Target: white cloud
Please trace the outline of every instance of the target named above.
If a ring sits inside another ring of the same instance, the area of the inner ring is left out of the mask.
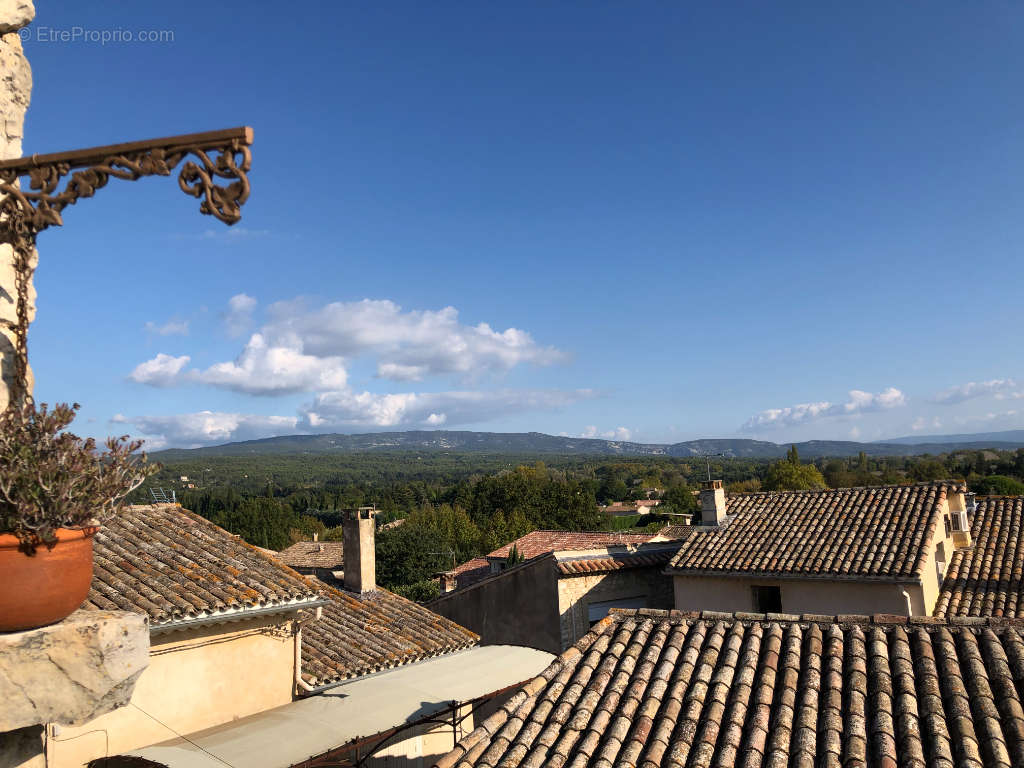
[[[439,310],[404,310],[390,300],[365,300],[352,302],[334,302],[311,310],[301,299],[270,306],[271,321],[261,330],[268,338],[298,340],[309,355],[351,357],[370,353],[378,358],[377,376],[400,381],[420,380],[429,375],[446,374],[470,375],[486,371],[502,372],[524,363],[546,365],[560,360],[563,355],[558,349],[538,345],[528,332],[512,327],[499,332],[484,322],[470,327],[459,322],[457,309],[449,306]]]
[[[163,336],[176,335],[187,335],[189,330],[189,320],[183,321],[169,321],[163,325],[159,325],[151,321],[146,322],[145,329],[148,332]]]
[[[318,430],[357,428],[372,429],[400,429],[473,424],[524,411],[555,410],[595,395],[591,390],[512,390],[382,394],[344,390],[319,394],[302,415],[302,423]]]
[[[297,416],[264,416],[238,413],[206,411],[165,416],[147,416],[131,417],[118,413],[110,419],[111,423],[132,425],[137,436],[146,440],[147,450],[156,450],[163,447],[193,447],[304,432],[328,432],[354,428],[368,431],[416,429],[476,423],[527,410],[554,410],[594,396],[594,391],[584,389],[569,391],[547,390],[506,390],[494,392],[455,391],[431,393],[378,394],[345,390],[321,394]]]
[[[827,401],[800,404],[788,407],[765,410],[750,418],[741,428],[744,432],[756,432],[761,430],[796,426],[813,422],[825,418],[854,416],[865,413],[881,411],[906,405],[906,396],[898,389],[890,387],[877,394],[851,389],[847,403],[834,403]]]
[[[396,381],[420,381],[427,372],[427,367],[422,365],[405,365],[394,363],[379,363],[377,369],[377,377],[389,379]]]
[[[168,387],[183,383],[198,383],[252,395],[282,395],[319,390],[332,390],[344,388],[348,379],[342,358],[318,358],[289,347],[270,346],[260,334],[254,334],[238,357],[233,361],[217,363],[202,371],[196,369],[184,370],[190,356],[174,357],[161,353],[151,360],[138,365],[130,375],[131,380],[153,386]]]
[[[942,423],[938,417],[934,417],[929,420],[926,416],[920,416],[915,419],[911,426],[913,431],[920,431],[926,429],[941,429]]]
[[[611,440],[629,441],[632,435],[631,430],[625,427],[619,427],[605,431],[600,431],[595,425],[588,425],[580,435],[583,438],[599,438]]]
[[[993,412],[987,413],[984,418],[985,421],[992,421],[1010,419],[1014,419],[1018,414],[1018,410],[1008,410],[1006,411],[997,413]]]
[[[321,358],[304,354],[300,350],[286,346],[270,346],[261,334],[253,334],[240,355],[234,361],[217,363],[193,377],[197,381],[218,387],[248,394],[263,395],[277,395],[319,390],[333,390],[343,388],[347,380],[347,373],[342,359],[338,357]]]
[[[514,328],[496,332],[485,322],[472,327],[459,324],[457,311],[452,306],[436,311],[404,311],[391,301],[337,302],[309,310],[301,299],[270,306],[271,321],[251,336],[240,354],[232,361],[217,362],[205,370],[184,370],[189,356],[175,358],[163,353],[137,366],[130,376],[135,381],[164,387],[188,381],[255,395],[282,395],[300,392],[345,392],[347,377],[346,359],[361,355],[377,355],[377,377],[396,381],[419,381],[431,375],[458,374],[467,379],[486,371],[504,372],[522,363],[548,364],[562,357],[558,349],[538,346],[527,332]],[[230,298],[224,318],[228,331],[236,336],[251,324],[258,301],[242,292]]]
[[[1010,378],[997,379],[981,382],[971,382],[942,391],[932,398],[933,402],[946,405],[958,404],[969,400],[986,397],[993,397],[1000,400],[1007,399],[1024,399],[1024,384]]]
[[[247,414],[202,411],[200,412],[167,416],[128,417],[118,414],[111,421],[133,425],[146,441],[145,448],[152,451],[169,445],[177,447],[194,447],[243,440],[256,439],[293,432],[298,422],[297,417],[247,415]]]
[[[182,369],[190,362],[190,356],[186,355],[175,357],[160,352],[156,357],[151,360],[141,363],[129,374],[129,379],[135,382],[157,387],[167,387],[176,385],[180,381]]]
[[[233,338],[241,335],[248,330],[252,323],[253,314],[258,303],[256,299],[244,293],[240,293],[230,298],[228,302],[228,309],[224,316],[224,321],[228,334]]]

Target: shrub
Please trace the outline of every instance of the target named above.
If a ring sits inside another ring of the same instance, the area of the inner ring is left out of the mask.
[[[125,497],[158,468],[148,464],[145,454],[136,454],[142,441],[129,441],[127,436],[107,439],[105,453],[97,453],[95,440],[80,438],[63,430],[73,421],[78,405],[59,404],[49,411],[45,403],[37,407],[30,400],[23,405],[9,407],[0,417],[0,533],[10,533],[17,537],[23,550],[32,555],[40,544],[52,547],[56,542],[56,528],[84,528],[97,525],[118,510]]]

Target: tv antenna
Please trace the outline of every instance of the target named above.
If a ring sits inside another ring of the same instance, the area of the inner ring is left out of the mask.
[[[442,556],[446,558],[451,556],[452,565],[452,569],[457,568],[456,558],[456,554],[453,549],[449,549],[445,551],[434,552],[430,552],[427,554],[433,555]]]
[[[710,484],[712,480],[710,464],[710,457],[717,457],[724,458],[727,456],[723,453],[714,453],[709,451],[695,450],[696,455],[705,459],[707,472],[707,480]]]
[[[161,487],[156,487],[154,488],[150,488],[151,495],[154,503],[171,504],[176,504],[176,493],[172,488],[169,492]]]

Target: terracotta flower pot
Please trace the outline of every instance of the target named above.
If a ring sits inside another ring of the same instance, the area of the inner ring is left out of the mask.
[[[74,530],[61,528],[56,531],[58,543],[51,549],[42,544],[31,557],[19,549],[18,538],[9,534],[0,534],[0,632],[23,630],[47,625],[61,620],[80,607],[87,597],[91,584],[93,568],[93,536],[97,529]]]

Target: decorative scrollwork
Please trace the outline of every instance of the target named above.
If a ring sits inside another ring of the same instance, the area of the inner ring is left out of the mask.
[[[230,225],[240,220],[242,206],[250,196],[249,184],[251,129],[239,128],[200,134],[196,134],[0,162],[0,242],[13,246],[17,289],[17,322],[3,321],[15,336],[15,371],[17,380],[12,391],[11,402],[29,397],[27,376],[28,288],[33,268],[33,251],[37,235],[48,227],[63,225],[62,213],[65,208],[93,195],[113,178],[133,181],[146,176],[168,176],[184,161],[179,174],[179,187],[187,194],[201,200],[200,211]],[[18,181],[26,176],[28,190],[23,189]]]
[[[179,174],[179,186],[186,194],[201,199],[200,212],[214,217],[228,224],[234,224],[241,219],[241,206],[247,201],[250,191],[248,175],[251,165],[250,149],[236,139],[223,147],[193,146],[154,147],[132,153],[112,155],[73,172],[67,162],[52,163],[29,168],[19,174],[18,169],[0,169],[0,215],[12,222],[18,221],[37,234],[51,225],[63,225],[62,210],[81,199],[91,197],[113,178],[132,181],[151,175],[168,176],[190,154],[197,159],[185,161]],[[17,175],[28,175],[28,190],[18,189]],[[66,178],[62,191],[61,182]],[[221,180],[231,181],[224,185]]]

